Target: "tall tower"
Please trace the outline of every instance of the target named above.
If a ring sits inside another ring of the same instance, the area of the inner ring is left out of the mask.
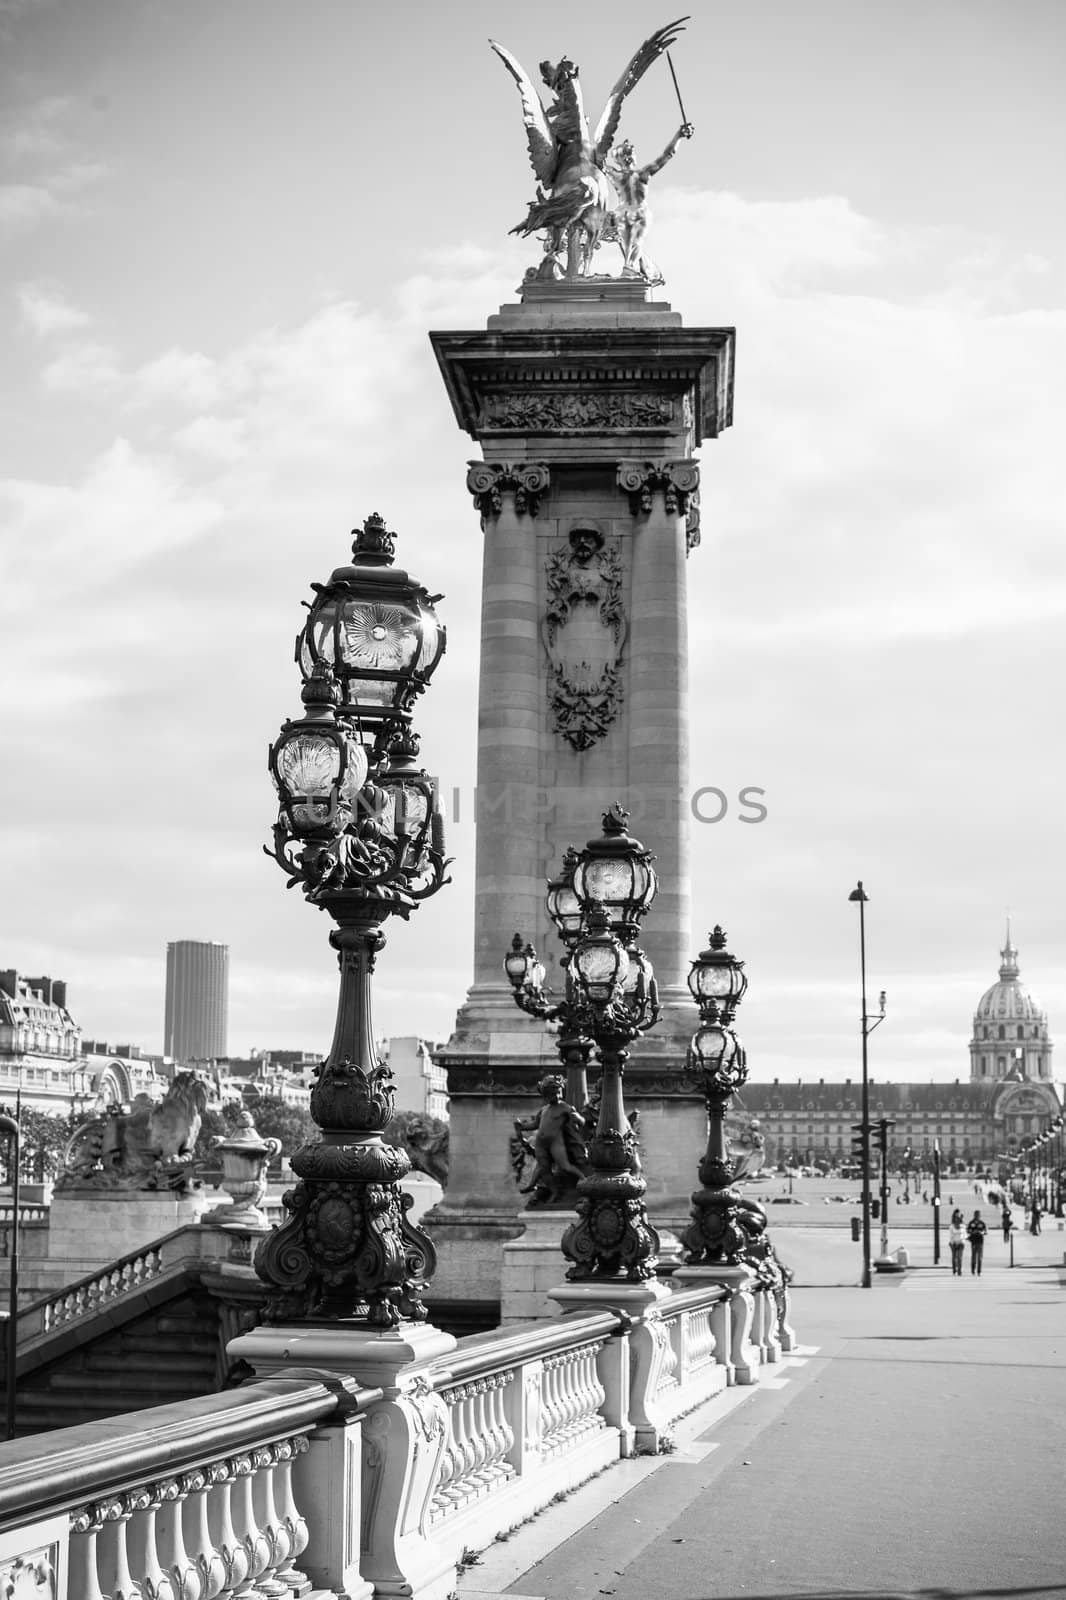
[[[974,1018],[973,1036],[970,1043],[971,1080],[977,1082],[1001,1081],[1010,1078],[1052,1082],[1051,1058],[1053,1046],[1049,1036],[1047,1015],[1036,999],[1021,982],[1017,949],[1012,944],[1010,922],[1008,917],[1005,946],[1001,949],[998,981],[985,992],[978,1004]]]
[[[166,975],[164,1053],[180,1064],[195,1060],[215,1059],[227,1056],[228,968],[228,946],[217,943],[190,941],[168,942]]]
[[[663,1021],[635,1049],[626,1074],[627,1104],[638,1109],[649,1208],[660,1221],[682,1222],[706,1135],[701,1103],[679,1071],[696,1019],[684,982],[692,949],[689,872],[687,559],[699,541],[699,470],[693,451],[732,422],[734,330],[683,327],[680,315],[652,298],[648,283],[632,278],[526,279],[519,303],[503,307],[483,331],[430,334],[457,422],[482,448],[466,476],[484,538],[478,764],[474,980],[440,1060],[447,1066],[451,1107],[450,1171],[445,1203],[434,1212],[441,1294],[448,1294],[448,1222],[497,1219],[505,1237],[514,1234],[518,1201],[507,1149],[514,1117],[530,1111],[538,1076],[558,1060],[546,1026],[518,1012],[500,963],[514,932],[533,940],[558,990],[560,948],[545,909],[546,878],[560,867],[565,849],[598,834],[604,809],[618,800],[631,812],[630,828],[656,856],[661,888],[640,940],[655,967],[664,1004]]]

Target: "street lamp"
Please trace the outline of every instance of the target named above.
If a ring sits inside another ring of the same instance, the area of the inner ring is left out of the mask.
[[[652,854],[628,833],[628,812],[615,804],[603,815],[602,834],[579,851],[567,849],[559,875],[548,882],[547,908],[566,948],[564,996],[554,1001],[544,985],[544,970],[533,947],[516,934],[503,963],[518,1006],[529,1014],[560,1024],[559,1050],[567,1067],[567,1100],[585,1105],[584,1076],[589,1055],[595,1049],[603,1071],[596,1129],[588,1143],[588,1172],[576,1184],[578,1217],[563,1233],[560,1249],[572,1264],[566,1276],[570,1281],[623,1276],[637,1283],[654,1275],[659,1237],[649,1222],[643,1200],[647,1182],[639,1175],[636,1138],[625,1112],[622,1081],[631,1043],[657,1023],[660,1012],[653,968],[636,940],[657,888]]]
[[[848,896],[849,901],[859,904],[861,988],[862,1094],[861,1130],[862,1134],[862,1247],[863,1254],[862,1287],[871,1288],[870,1189],[870,1133],[868,1059],[868,1036],[885,1019],[886,993],[882,990],[879,997],[879,1016],[871,1019],[867,1011],[864,909],[868,899],[860,879],[856,887]]]
[[[408,1221],[397,1184],[411,1169],[407,1155],[381,1138],[395,1111],[391,1069],[376,1056],[371,1007],[371,974],[386,939],[381,926],[391,914],[405,918],[448,880],[442,826],[431,778],[417,766],[418,740],[411,727],[411,706],[425,688],[444,649],[444,631],[433,608],[437,599],[403,571],[393,570],[394,536],[375,513],[354,536],[352,565],[336,569],[328,585],[319,585],[295,653],[304,675],[302,716],[285,723],[267,758],[280,806],[268,851],[312,904],[327,911],[338,926],[329,935],[342,975],[331,1051],[316,1069],[309,1110],[321,1136],[294,1154],[290,1162],[300,1181],[283,1199],[288,1216],[256,1252],[255,1271],[274,1290],[266,1305],[267,1321],[346,1317],[380,1328],[427,1317],[420,1293],[436,1262],[428,1235]]]
[[[726,933],[717,925],[709,937],[709,946],[694,959],[688,977],[689,989],[700,1010],[700,1025],[690,1041],[685,1075],[704,1092],[709,1141],[697,1172],[702,1188],[693,1195],[692,1221],[682,1235],[689,1266],[716,1263],[738,1264],[755,1235],[765,1230],[766,1218],[762,1208],[744,1200],[733,1184],[736,1172],[725,1137],[724,1120],[728,1103],[748,1078],[745,1050],[731,1025],[748,985],[742,963],[726,949]]]
[[[19,1232],[21,1137],[19,1114],[20,1105],[16,1104],[16,1116],[0,1113],[0,1131],[9,1136],[8,1168],[11,1175],[12,1197],[12,1227],[9,1269],[9,1300],[5,1346],[6,1412],[6,1436],[9,1441],[15,1438],[15,1418],[19,1252]]]

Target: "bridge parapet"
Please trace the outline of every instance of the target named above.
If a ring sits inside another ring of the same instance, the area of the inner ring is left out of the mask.
[[[441,1600],[454,1589],[455,1567],[467,1548],[481,1548],[625,1454],[661,1448],[671,1423],[726,1387],[733,1348],[729,1288],[708,1284],[648,1296],[644,1305],[588,1307],[556,1318],[475,1335],[393,1374],[393,1384],[373,1387],[333,1369],[292,1366],[233,1391],[26,1438],[0,1447],[0,1585],[33,1582],[53,1600],[149,1595],[165,1600],[256,1594],[354,1600],[404,1593],[414,1600]],[[762,1307],[770,1345],[780,1345],[780,1321],[769,1296]]]

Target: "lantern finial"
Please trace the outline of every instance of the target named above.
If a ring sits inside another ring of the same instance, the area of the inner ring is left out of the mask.
[[[395,534],[387,529],[384,519],[376,512],[365,519],[362,529],[353,531],[353,565],[391,565],[395,557]]]

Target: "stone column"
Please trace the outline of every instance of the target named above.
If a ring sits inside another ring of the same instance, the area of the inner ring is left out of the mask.
[[[474,981],[439,1061],[447,1068],[451,1101],[451,1168],[444,1200],[426,1219],[438,1250],[434,1302],[485,1300],[487,1266],[523,1225],[507,1152],[513,1119],[529,1111],[540,1075],[556,1066],[554,1043],[542,1025],[518,1012],[500,964],[514,932],[534,941],[557,988],[559,950],[544,908],[545,880],[567,848],[596,834],[602,812],[616,800],[632,808],[634,831],[656,855],[661,887],[645,940],[665,1003],[663,1023],[635,1047],[626,1080],[630,1104],[638,1108],[649,1211],[668,1228],[685,1225],[690,1170],[699,1159],[704,1133],[698,1095],[679,1082],[680,1060],[691,1025],[683,983],[689,947],[686,555],[694,541],[698,476],[692,453],[731,423],[733,331],[683,328],[681,318],[637,280],[540,281],[523,285],[521,303],[501,308],[485,330],[430,335],[457,420],[484,451],[468,480],[482,518],[485,547],[480,690]]]

